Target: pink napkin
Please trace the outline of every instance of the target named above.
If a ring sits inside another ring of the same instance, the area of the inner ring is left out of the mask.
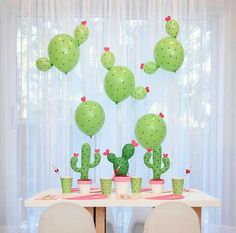
[[[173,200],[182,199],[185,197],[181,195],[172,194],[168,194],[170,195],[162,195],[151,197],[146,198],[144,199],[155,200]]]
[[[73,197],[66,198],[62,198],[64,199],[71,200],[96,200],[101,199],[105,199],[109,196],[102,194],[94,194],[90,195],[86,195]]]
[[[100,188],[91,188],[91,191],[94,192],[101,192]],[[73,188],[72,187],[71,192],[79,192],[79,188]]]
[[[141,192],[144,192],[151,191],[151,188],[145,187],[141,189]]]

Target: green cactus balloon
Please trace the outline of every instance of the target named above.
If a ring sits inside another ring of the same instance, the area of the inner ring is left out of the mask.
[[[37,68],[41,71],[48,71],[52,66],[51,62],[50,61],[47,57],[43,57],[41,58],[40,58],[36,60],[36,64]]]
[[[77,107],[75,114],[75,121],[79,129],[85,134],[91,137],[99,131],[102,127],[104,123],[105,119],[105,114],[103,109],[101,105],[98,103],[94,101],[87,101],[85,96],[81,98],[82,103]]]
[[[163,120],[164,116],[161,112],[159,115],[155,114],[147,114],[142,116],[137,122],[135,128],[135,133],[137,141],[145,148],[152,148],[156,145],[158,145],[162,143],[165,138],[167,130],[165,121]]]
[[[95,150],[94,157],[94,162],[92,163],[90,163],[91,157],[91,148],[89,144],[88,143],[84,143],[82,146],[81,155],[81,167],[79,167],[77,166],[79,154],[74,153],[74,154],[70,161],[71,168],[76,172],[80,173],[81,175],[81,180],[86,180],[88,179],[89,169],[92,168],[96,167],[100,162],[101,160],[100,150],[98,149]]]
[[[72,70],[75,67],[79,60],[79,56],[80,54],[79,49],[79,45],[85,41],[88,37],[89,31],[88,33],[88,29],[85,25],[87,21],[83,21],[81,25],[77,26],[74,33],[75,34],[75,38],[69,35],[65,34],[59,34],[53,37],[50,41],[48,47],[48,54],[49,58],[40,58],[36,61],[36,65],[39,70],[42,71],[47,71],[49,70],[51,66],[54,66],[58,69],[66,74]]]
[[[107,48],[104,48],[105,52],[103,54],[102,52],[101,58],[101,62],[104,67],[109,70],[111,68],[112,68],[115,63],[115,58],[114,54],[110,51],[109,52],[109,48],[105,47]]]
[[[135,99],[140,100],[144,99],[149,91],[150,91],[148,85],[145,89],[145,87],[135,87],[131,93],[131,96]]]
[[[147,167],[152,169],[153,171],[153,179],[160,179],[162,174],[166,172],[170,167],[170,161],[168,157],[168,154],[163,154],[163,158],[162,155],[162,150],[161,145],[155,145],[152,150],[150,147],[146,153],[145,152],[144,158],[144,162]],[[163,161],[163,165],[162,167],[162,163]]]
[[[127,144],[123,147],[122,151],[122,155],[121,157],[117,157],[114,153],[109,153],[111,152],[107,149],[103,154],[107,156],[108,161],[112,163],[115,176],[127,176],[129,168],[129,164],[128,160],[134,155],[135,149],[138,145],[138,143],[134,140],[133,139],[131,144]]]
[[[74,33],[75,41],[78,46],[85,42],[88,38],[89,34],[89,30],[87,26],[86,25],[87,22],[86,21],[82,21],[80,25],[79,25],[75,28]]]
[[[166,22],[166,31],[170,37],[167,37],[158,41],[153,51],[155,60],[155,62],[151,61],[144,63],[146,64],[141,64],[141,69],[144,69],[144,72],[148,74],[153,74],[159,67],[168,71],[175,72],[182,66],[184,59],[184,49],[181,43],[176,38],[179,32],[179,25],[177,21],[173,19],[169,16],[165,18]]]

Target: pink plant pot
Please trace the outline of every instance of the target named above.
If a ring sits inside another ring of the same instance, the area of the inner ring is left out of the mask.
[[[151,181],[149,182],[151,186],[152,193],[161,193],[163,191],[164,181],[163,179],[156,180],[152,179],[153,180],[149,180]]]
[[[92,185],[92,180],[90,179],[86,180],[78,180],[77,182],[79,186],[80,193],[83,194],[88,194],[90,193],[91,183]]]
[[[131,179],[129,176],[115,176],[113,179],[113,180],[115,184],[116,195],[117,194],[127,194],[128,192],[129,186]]]

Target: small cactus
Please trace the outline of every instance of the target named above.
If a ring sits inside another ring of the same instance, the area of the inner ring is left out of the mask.
[[[166,31],[169,36],[157,42],[157,43],[153,50],[155,61],[149,61],[144,64],[141,64],[141,69],[143,69],[145,73],[149,74],[153,74],[159,67],[168,71],[175,72],[180,68],[183,63],[184,59],[184,50],[182,44],[175,38],[178,36],[179,30],[179,25],[177,21],[176,21],[169,16],[165,18],[166,22],[165,29],[166,27]]]
[[[170,167],[170,161],[168,157],[168,154],[163,154],[163,158],[162,155],[162,150],[161,145],[156,145],[153,147],[153,151],[152,153],[152,149],[148,148],[147,151],[144,156],[144,162],[147,167],[152,169],[153,171],[153,179],[160,179],[162,174],[166,172]],[[162,161],[164,165],[162,168],[161,163]],[[151,160],[153,161],[151,164]]]
[[[127,176],[129,168],[129,164],[128,160],[134,155],[135,149],[138,145],[136,141],[133,140],[131,144],[127,144],[123,147],[122,151],[122,155],[121,157],[117,157],[114,153],[110,153],[108,149],[104,153],[107,157],[108,161],[112,163],[115,176]]]
[[[91,157],[91,148],[89,144],[87,143],[82,144],[81,167],[79,167],[77,166],[78,158],[79,155],[74,153],[73,157],[71,159],[70,164],[72,169],[76,172],[81,173],[81,180],[87,180],[88,178],[89,169],[92,168],[96,167],[100,162],[101,160],[101,156],[98,149],[95,150],[94,157],[95,159],[93,163],[90,163]]]

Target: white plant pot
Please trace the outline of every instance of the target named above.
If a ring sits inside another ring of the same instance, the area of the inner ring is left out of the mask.
[[[161,179],[159,180],[150,180],[150,182],[149,182],[151,187],[152,193],[157,193],[155,194],[160,193],[163,191],[164,182],[165,181]]]
[[[131,178],[127,176],[128,177],[121,177],[123,176],[119,177],[120,176],[116,177],[113,178],[115,185],[116,194],[127,194],[129,190],[129,186],[130,184]]]
[[[79,189],[81,194],[89,194],[90,192],[90,186],[91,188],[92,180],[90,179],[88,180],[78,180]]]

